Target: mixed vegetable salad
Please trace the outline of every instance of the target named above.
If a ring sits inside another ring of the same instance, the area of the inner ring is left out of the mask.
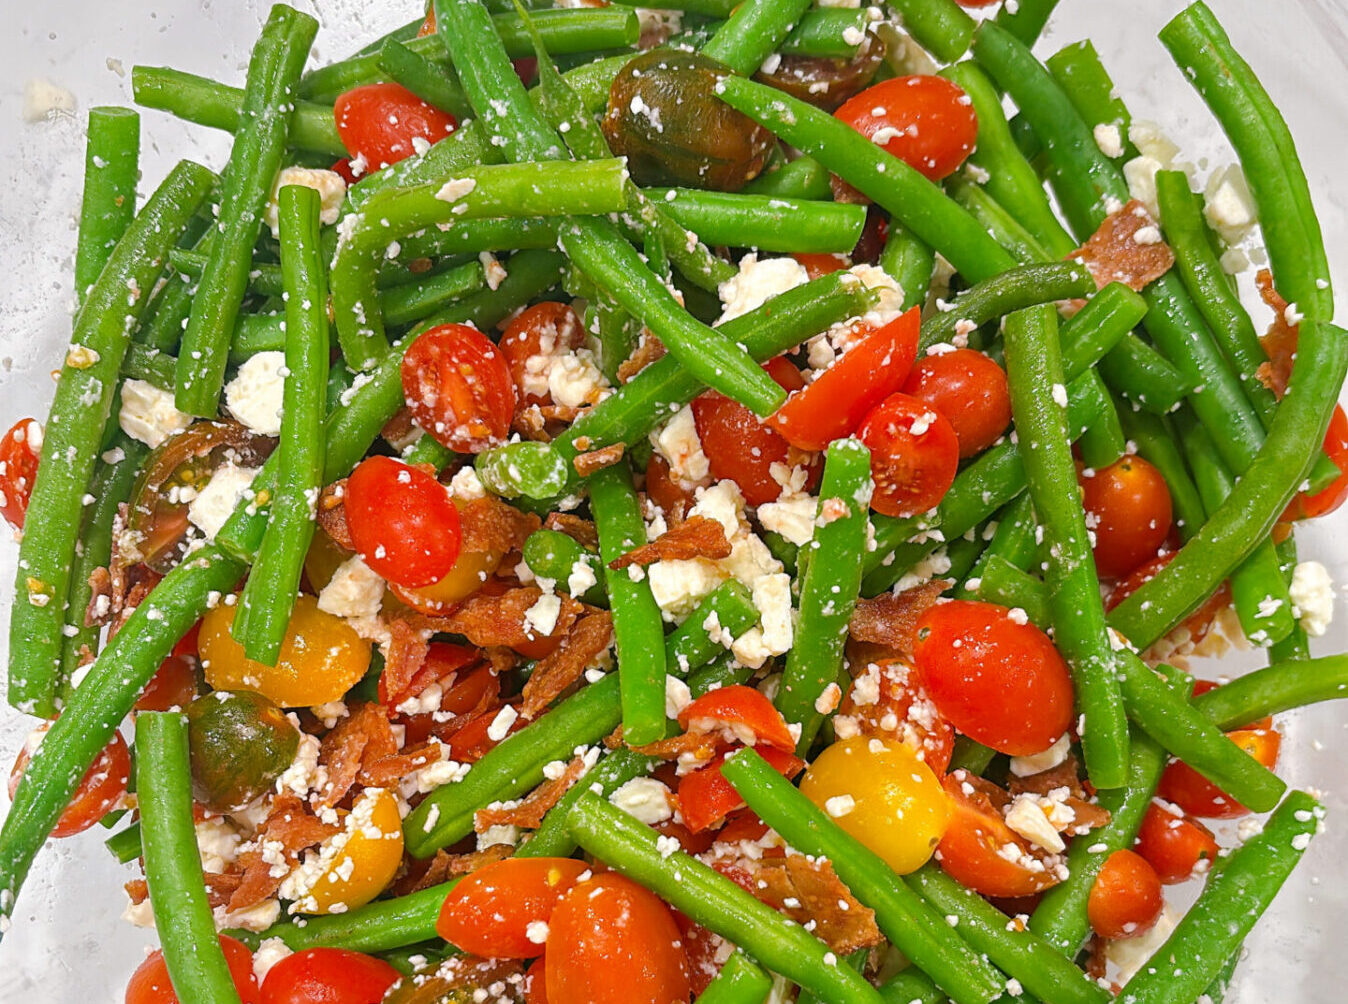
[[[1308,654],[1334,612],[1326,569],[1297,557],[1295,528],[1348,498],[1348,420],[1336,405],[1348,365],[1309,189],[1283,118],[1202,0],[1176,15],[1160,39],[1226,131],[1238,160],[1201,173],[1155,124],[1133,118],[1089,41],[1031,54],[1056,0],[890,0],[883,8],[804,0],[674,0],[658,11],[587,1],[545,9],[496,0],[435,0],[422,15],[346,60],[305,71],[318,23],[283,4],[272,7],[240,88],[163,67],[134,69],[136,103],[235,134],[221,173],[185,159],[138,205],[139,116],[124,107],[92,110],[76,264],[77,314],[48,419],[22,418],[0,442],[0,510],[20,541],[7,677],[10,704],[41,721],[15,762],[0,843],[0,933],[43,842],[101,826],[129,877],[126,917],[161,938],[126,990],[127,1003],[266,1004],[925,1002],[1184,1003],[1221,1000],[1247,936],[1323,823],[1320,802],[1277,777],[1278,712],[1342,695],[1348,658]],[[1189,675],[1190,657],[1262,648],[1270,665],[1222,684]],[[1240,302],[1234,277],[1255,267],[1269,318]],[[1165,890],[1186,882],[1198,891],[1186,911]]]

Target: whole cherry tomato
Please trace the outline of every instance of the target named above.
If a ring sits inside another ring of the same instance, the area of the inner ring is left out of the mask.
[[[180,999],[173,990],[162,950],[154,950],[134,972],[127,986],[124,1004],[180,1004]],[[237,992],[243,1004],[261,1004],[260,991],[253,971],[252,952],[239,941],[226,935],[220,935],[219,940]]]
[[[887,516],[904,517],[924,512],[936,506],[951,486],[958,468],[959,446],[957,434],[949,421],[924,402],[903,393],[896,393],[887,398],[868,415],[858,431],[859,438],[871,453],[871,470],[875,485],[871,505],[877,511]]]
[[[956,84],[942,77],[927,75],[915,75],[887,79],[846,101],[834,115],[933,181],[942,179],[955,171],[973,150],[977,136],[977,118],[970,99]]]
[[[951,422],[959,441],[959,455],[961,459],[976,455],[991,445],[1005,432],[1011,421],[1011,408],[1006,373],[996,362],[981,352],[963,348],[927,356],[917,361],[903,386],[904,393],[925,402]]]
[[[363,85],[339,95],[334,106],[335,125],[343,143],[354,158],[363,158],[367,172],[381,169],[417,153],[418,139],[428,146],[450,135],[458,125],[453,116],[432,106],[399,84],[384,82]]]
[[[53,837],[67,837],[87,830],[105,816],[127,792],[130,778],[131,764],[128,748],[119,733],[114,733],[112,740],[98,755],[88,769],[52,832]],[[18,754],[8,782],[8,790],[12,800],[23,774],[33,755],[30,747],[37,748],[34,741],[45,734],[50,725],[43,723],[33,734]]]
[[[1168,803],[1154,801],[1148,808],[1138,833],[1135,849],[1155,870],[1163,884],[1176,884],[1186,881],[1196,873],[1203,861],[1209,866],[1216,860],[1220,848],[1212,833],[1200,822],[1185,815],[1179,808]]]
[[[1176,805],[1188,814],[1202,818],[1230,819],[1247,815],[1250,811],[1184,762],[1174,761],[1167,766],[1158,788],[1159,796]],[[1276,766],[1281,743],[1281,735],[1276,729],[1267,728],[1239,730],[1227,733],[1228,737],[1247,753],[1271,770]]]
[[[261,1004],[380,1004],[389,988],[401,978],[398,971],[382,960],[350,950],[323,947],[304,950],[285,957],[268,971],[261,988]]]
[[[420,335],[407,350],[402,360],[401,375],[405,399],[415,421],[439,442],[457,452],[479,453],[506,440],[517,403],[509,362],[499,348],[477,329],[460,323],[435,326]]]
[[[1155,925],[1164,907],[1162,884],[1155,870],[1142,856],[1129,850],[1117,850],[1106,860],[1088,895],[1088,918],[1096,934],[1103,938],[1114,939],[1132,938],[1145,933]]]
[[[438,935],[466,952],[484,957],[509,958],[532,958],[542,954],[548,937],[548,922],[558,904],[589,870],[585,863],[568,858],[527,858],[519,857],[488,864],[462,879],[444,900],[436,926]]]
[[[1107,467],[1079,476],[1085,510],[1096,539],[1093,550],[1099,575],[1108,578],[1123,578],[1146,562],[1166,540],[1172,526],[1172,501],[1164,476],[1151,464],[1139,456],[1125,456]]]
[[[0,515],[15,529],[22,529],[27,508],[39,462],[40,446],[41,426],[33,419],[24,418],[15,423],[0,440]]]
[[[345,487],[344,504],[353,543],[359,555],[369,567],[389,581],[408,587],[425,587],[443,578],[455,564],[461,549],[461,530],[458,512],[447,489],[427,472],[382,455],[365,459],[350,476]]]

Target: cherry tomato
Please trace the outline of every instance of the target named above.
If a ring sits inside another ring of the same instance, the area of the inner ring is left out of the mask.
[[[1188,814],[1202,818],[1231,819],[1247,815],[1249,810],[1217,787],[1187,764],[1176,760],[1168,765],[1157,788],[1159,796],[1175,804]],[[1276,729],[1233,730],[1227,734],[1230,739],[1271,771],[1276,765],[1281,743],[1281,735]]]
[[[174,708],[184,708],[196,697],[197,675],[195,662],[191,657],[180,655],[171,655],[165,659],[138,698],[134,706],[136,711],[167,711]]]
[[[358,952],[335,948],[314,948],[291,954],[272,966],[263,982],[261,990],[261,1004],[379,1004],[388,990],[400,977],[398,971],[384,961]]]
[[[795,743],[783,717],[762,692],[751,686],[735,685],[716,689],[689,703],[678,716],[679,725],[686,731],[712,731],[722,728],[728,729],[738,741],[752,746],[759,741],[789,752],[794,750]]]
[[[172,987],[162,950],[155,949],[134,972],[127,986],[124,1004],[181,1004]],[[260,1004],[261,1000],[258,984],[253,972],[252,952],[239,941],[226,935],[220,935],[219,940],[236,990],[243,1004]]]
[[[910,667],[898,660],[880,660],[855,679],[839,707],[834,731],[842,729],[837,723],[838,718],[853,722],[861,735],[898,739],[915,752],[919,758],[939,776],[947,769],[953,752],[954,730],[950,723],[938,712]]]
[[[100,753],[88,769],[52,832],[53,837],[67,837],[87,830],[105,816],[127,792],[131,768],[129,751],[120,734],[115,732],[112,739]],[[29,738],[18,754],[8,782],[9,795],[12,799],[32,755],[30,748],[37,749],[35,741],[44,735],[50,726],[44,722]]]
[[[981,352],[962,348],[951,352],[925,356],[914,365],[902,389],[905,393],[926,403],[950,422],[959,441],[959,455],[961,459],[976,455],[994,443],[1005,431],[1012,420],[1007,376],[998,364]]]
[[[1164,906],[1162,883],[1154,869],[1144,858],[1130,850],[1117,850],[1106,860],[1088,895],[1088,917],[1094,931],[1102,938],[1119,939],[1136,937],[1150,930],[1159,918]]]
[[[403,835],[397,799],[391,791],[379,788],[363,788],[343,822],[343,831],[321,844],[321,861],[326,864],[311,880],[291,907],[292,912],[323,915],[341,913],[361,907],[383,892],[392,881],[403,860]]]
[[[351,475],[345,487],[344,506],[355,550],[369,567],[386,579],[409,588],[426,587],[441,580],[453,568],[461,549],[461,526],[458,512],[447,489],[430,474],[389,457],[377,456],[364,460]]]
[[[851,264],[848,255],[837,253],[796,253],[791,256],[805,268],[809,279],[813,280],[832,273],[849,268]]]
[[[451,758],[457,761],[471,763],[480,759],[504,739],[491,739],[489,732],[496,718],[501,712],[501,707],[493,707],[479,714],[452,735],[447,744],[450,748]],[[516,717],[507,729],[506,737],[526,726],[529,722],[522,717]]]
[[[894,393],[868,414],[857,433],[871,453],[871,468],[875,486],[871,504],[876,511],[889,516],[904,517],[927,511],[939,503],[952,484],[958,467],[959,447],[957,435],[948,420],[923,402],[902,393]]]
[[[428,586],[413,588],[390,583],[390,588],[398,600],[422,613],[432,616],[442,615],[463,600],[479,591],[499,567],[504,552],[494,551],[478,552],[460,551],[454,565],[445,576]],[[456,501],[456,511],[460,507]]]
[[[959,167],[974,148],[978,126],[976,114],[967,95],[954,83],[938,76],[916,75],[893,78],[880,82],[848,100],[835,112],[835,116],[933,181],[946,177]]]
[[[532,958],[542,954],[547,936],[546,925],[556,906],[589,869],[585,863],[570,858],[511,858],[489,864],[470,874],[459,882],[444,901],[435,927],[439,935],[466,952],[484,957],[513,958]]]
[[[651,892],[625,877],[608,872],[576,886],[561,901],[551,915],[547,940],[546,995],[550,1004],[668,1004],[686,1001],[691,991],[687,960],[680,944],[680,933],[669,909]]]
[[[507,324],[499,344],[500,350],[506,357],[514,384],[523,404],[545,404],[551,402],[545,365],[549,358],[582,346],[585,340],[584,328],[574,309],[566,304],[546,300],[524,310]]]
[[[540,956],[529,968],[526,972],[524,986],[525,1004],[548,1004],[546,984],[546,965],[545,956]]]
[[[731,812],[743,806],[744,800],[720,771],[725,758],[722,754],[703,767],[686,775],[680,780],[677,795],[680,811],[685,823],[693,833],[698,833],[717,824]],[[771,766],[784,776],[792,778],[804,768],[805,763],[793,755],[770,746],[761,746],[757,751]]]
[[[15,423],[0,440],[0,515],[15,529],[22,529],[27,508],[38,466],[40,447],[35,448],[33,443],[35,430],[40,443],[41,427],[34,419],[24,418]]]
[[[1324,443],[1324,452],[1342,473],[1334,482],[1314,495],[1297,494],[1281,517],[1285,521],[1314,518],[1336,511],[1348,498],[1348,416],[1341,405],[1336,405],[1330,420]]]
[[[467,324],[448,324],[429,329],[416,339],[403,357],[401,374],[405,400],[416,422],[438,441],[458,453],[478,453],[505,440],[514,414],[516,394],[507,357],[485,335]]]
[[[382,674],[378,683],[377,693],[381,704],[395,707],[412,695],[418,695],[432,684],[439,684],[446,699],[473,675],[468,671],[480,663],[482,656],[481,650],[471,646],[445,642],[432,642],[419,670],[395,693],[389,693],[387,674]],[[464,707],[454,710],[456,714],[470,710],[477,704],[474,699]],[[477,690],[478,698],[485,688]]]
[[[1267,715],[1257,720],[1240,724],[1240,728],[1247,730],[1265,730],[1273,728],[1273,719],[1271,715]],[[1195,680],[1193,685],[1192,696],[1196,697],[1218,688],[1223,685],[1211,680]]]
[[[1188,631],[1191,640],[1195,645],[1208,634],[1218,614],[1232,602],[1229,584],[1224,584],[1209,599],[1179,626]],[[1114,586],[1109,595],[1106,605],[1106,610],[1111,610],[1160,572],[1174,557],[1175,551],[1159,555],[1137,568],[1129,575]]]
[[[1149,862],[1164,884],[1182,883],[1193,876],[1203,861],[1209,865],[1216,860],[1220,848],[1212,833],[1201,823],[1183,814],[1178,808],[1167,803],[1154,801],[1148,808],[1136,838],[1136,851]]]
[[[653,453],[648,463],[645,475],[645,488],[648,498],[657,505],[666,516],[681,519],[695,502],[695,493],[691,490],[678,478],[673,475],[668,461],[658,453]]]
[[[1088,524],[1094,531],[1095,541],[1093,551],[1099,575],[1108,578],[1120,578],[1126,576],[1148,560],[1166,540],[1172,526],[1172,502],[1164,477],[1152,464],[1138,456],[1125,456],[1114,463],[1087,476],[1079,476]]]
[[[1012,755],[1029,755],[1045,750],[1068,730],[1072,719],[1074,692],[1067,665],[1045,633],[1000,605],[959,600],[935,604],[919,618],[913,655],[915,668],[938,711],[961,732],[990,747]]]
[[[418,138],[429,145],[439,141],[453,132],[458,124],[454,117],[430,105],[399,84],[385,82],[360,86],[338,96],[334,108],[336,127],[344,146],[357,158],[363,158],[369,171],[377,170],[416,154]]]
[[[809,386],[794,390],[769,420],[787,441],[802,449],[822,450],[832,441],[852,433],[872,409],[902,387],[916,356],[920,326],[919,311],[913,308],[878,329],[858,333],[855,342],[830,367],[818,373]]]

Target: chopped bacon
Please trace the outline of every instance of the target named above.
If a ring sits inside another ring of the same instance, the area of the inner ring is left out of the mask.
[[[368,787],[388,788],[393,786],[409,775],[441,759],[441,745],[435,741],[413,749],[371,760],[363,757],[358,779],[361,784]]]
[[[91,572],[88,580],[91,591],[90,600],[85,613],[84,626],[89,627],[97,626],[107,623],[112,609],[113,600],[112,577],[108,567],[98,567]]]
[[[344,508],[344,490],[347,479],[342,479],[323,488],[317,507],[317,521],[321,529],[340,547],[349,551],[355,550]]]
[[[418,618],[399,616],[388,619],[390,642],[386,650],[384,668],[380,678],[381,692],[388,695],[388,706],[395,708],[410,696],[411,683],[424,664],[430,649],[429,633],[422,628]]]
[[[322,804],[330,807],[341,801],[356,782],[363,766],[398,754],[397,744],[384,709],[373,701],[353,705],[347,717],[341,720],[321,741],[319,761],[328,771],[328,783],[323,793]]]
[[[1269,360],[1258,367],[1257,376],[1280,400],[1285,393],[1296,354],[1299,336],[1299,324],[1290,324],[1288,318],[1289,303],[1274,289],[1271,273],[1266,269],[1261,269],[1256,276],[1256,281],[1261,297],[1274,313],[1273,321],[1265,335],[1260,338],[1260,343]]]
[[[668,353],[662,341],[648,330],[644,330],[632,355],[621,363],[617,371],[618,383],[625,384],[647,367]]]
[[[732,549],[722,524],[717,520],[703,516],[692,516],[673,526],[653,541],[635,548],[609,563],[609,568],[619,570],[632,565],[646,565],[665,560],[681,560],[699,557],[717,559],[729,557]]]
[[[525,613],[544,595],[539,587],[531,585],[509,589],[499,595],[477,594],[467,599],[449,615],[427,620],[434,630],[463,635],[470,643],[479,647],[502,646],[514,648],[538,641],[540,635],[526,624]],[[584,608],[580,602],[564,594],[558,594],[561,608],[554,628],[545,637],[556,637],[567,633]]]
[[[583,756],[576,756],[567,765],[563,773],[555,779],[543,782],[524,799],[514,806],[489,807],[477,810],[474,817],[474,829],[480,833],[495,825],[512,825],[531,830],[539,827],[547,813],[585,772],[586,766]]]
[[[148,886],[145,879],[133,879],[124,883],[124,888],[133,906],[138,905],[144,902],[148,897]]]
[[[607,611],[600,610],[578,619],[559,647],[539,661],[523,689],[524,702],[520,713],[527,719],[532,719],[549,706],[553,700],[578,680],[586,669],[611,643],[613,636],[613,616]]]
[[[238,859],[242,877],[238,886],[231,895],[228,906],[230,911],[245,909],[275,894],[289,868],[277,868],[275,862],[275,852],[278,847],[286,866],[294,866],[302,850],[319,844],[340,832],[340,827],[323,822],[312,814],[298,797],[287,793],[276,796],[270,813],[258,830],[253,840],[241,850]]]
[[[206,872],[203,876],[207,890],[208,902],[212,909],[228,905],[242,884],[245,877],[244,872],[234,871],[219,873]]]
[[[719,733],[703,732],[687,732],[648,744],[629,748],[643,755],[672,760],[689,757],[704,761],[710,761],[716,754],[720,745]],[[614,732],[605,738],[605,744],[609,749],[625,746],[622,727],[620,725]]]
[[[873,598],[859,600],[851,618],[849,628],[852,639],[876,644],[910,655],[913,648],[913,634],[919,619],[949,585],[947,580],[932,580],[896,595],[887,592]]]
[[[600,470],[617,464],[623,457],[625,452],[625,444],[620,442],[606,447],[578,454],[573,460],[573,466],[579,476],[587,477]]]
[[[438,850],[426,869],[415,879],[410,888],[396,888],[396,892],[401,896],[442,884],[454,876],[469,874],[485,866],[512,856],[515,849],[513,845],[499,842],[477,851],[455,854],[442,850]]]
[[[523,512],[488,494],[482,498],[456,502],[460,516],[463,552],[472,553],[492,552],[502,554],[520,549],[527,537],[541,526],[538,515]]]
[[[404,405],[387,421],[381,430],[380,436],[396,450],[401,451],[416,442],[422,432],[421,428],[414,423],[411,410],[408,406]]]
[[[1078,765],[1074,756],[1069,755],[1062,763],[1055,767],[1034,774],[1022,777],[1012,773],[1007,777],[1007,788],[1013,795],[1025,792],[1046,795],[1055,788],[1067,787],[1076,798],[1084,798],[1086,793],[1081,784]]]
[[[1166,273],[1174,265],[1174,253],[1161,238],[1158,226],[1142,203],[1134,198],[1107,218],[1081,248],[1068,257],[1082,261],[1092,273],[1099,288],[1116,281],[1126,284],[1135,291],[1140,291],[1153,281]],[[1139,235],[1151,239],[1144,243],[1138,239]]]
[[[159,576],[146,570],[146,577],[135,582],[126,593],[120,604],[115,616],[108,628],[108,637],[109,643],[125,624],[139,605],[151,592],[160,580]]]
[[[597,531],[593,522],[569,513],[559,512],[551,512],[543,523],[544,527],[567,535],[584,547],[593,551],[599,549]]]

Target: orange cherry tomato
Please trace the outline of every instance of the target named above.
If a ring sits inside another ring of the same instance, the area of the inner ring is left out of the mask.
[[[432,145],[455,131],[457,123],[453,116],[432,106],[399,84],[384,82],[363,85],[339,95],[334,106],[334,118],[339,136],[354,158],[364,158],[367,172],[378,170],[407,158],[417,152],[416,141],[421,140]]]
[[[322,947],[295,952],[273,965],[267,973],[261,988],[261,1004],[379,1004],[389,989],[400,977],[398,971],[381,959],[350,950]]]
[[[16,530],[22,529],[38,466],[40,449],[33,449],[33,434],[35,430],[40,434],[41,426],[34,419],[24,418],[15,423],[0,440],[0,515]]]
[[[953,751],[955,729],[938,711],[923,687],[916,672],[900,660],[881,660],[854,680],[838,709],[838,717],[851,720],[863,736],[897,739],[908,746],[939,776],[948,768]],[[872,672],[875,686],[872,694]]]
[[[956,729],[983,744],[1012,755],[1028,755],[1045,750],[1066,732],[1072,721],[1074,690],[1067,665],[1045,633],[1001,606],[982,602],[958,600],[935,604],[919,618],[913,655],[919,677],[937,709]]]
[[[546,981],[546,956],[540,956],[529,968],[526,972],[524,986],[525,1004],[548,1004]]]
[[[868,414],[857,435],[871,452],[871,469],[875,485],[871,505],[877,511],[888,516],[905,517],[924,512],[936,506],[950,488],[958,469],[959,455],[958,437],[949,421],[922,401],[902,393],[894,393]]]
[[[1247,815],[1250,811],[1184,762],[1174,761],[1167,766],[1158,787],[1159,796],[1176,805],[1190,815],[1202,818],[1231,819]],[[1271,771],[1276,765],[1281,745],[1281,735],[1275,728],[1238,730],[1227,733],[1230,739]]]
[[[657,896],[631,880],[609,872],[578,885],[564,897],[553,912],[549,924],[545,993],[550,1004],[669,1004],[688,1000],[691,992],[688,963],[680,943],[679,930],[670,911]]]
[[[1297,494],[1281,517],[1285,521],[1315,518],[1334,512],[1348,499],[1348,416],[1341,405],[1336,405],[1330,420],[1324,443],[1324,452],[1342,473],[1334,482],[1314,495]]]
[[[590,869],[584,862],[566,858],[528,858],[518,857],[491,863],[468,875],[457,884],[444,901],[436,925],[438,935],[466,952],[488,958],[532,958],[542,954],[548,935],[547,924],[558,904]]]
[[[1177,807],[1165,802],[1153,801],[1145,815],[1136,839],[1135,850],[1153,867],[1163,884],[1176,884],[1186,881],[1196,873],[1202,861],[1209,866],[1216,860],[1220,848],[1211,831],[1200,822],[1187,816]]]
[[[680,811],[685,823],[694,834],[716,825],[731,812],[744,806],[744,800],[720,771],[726,756],[720,755],[704,766],[680,779],[677,795]],[[805,762],[791,754],[770,746],[760,746],[757,751],[765,761],[785,777],[794,778],[805,766]]]
[[[180,1004],[180,999],[173,990],[162,950],[155,949],[134,972],[127,986],[124,1004]],[[220,935],[219,940],[236,990],[243,1004],[261,1004],[260,991],[253,971],[252,952],[239,941],[226,935]]]
[[[411,588],[428,586],[447,576],[460,555],[461,533],[459,514],[447,489],[425,471],[389,457],[377,456],[364,460],[350,476],[345,487],[344,504],[352,539],[359,555],[370,568],[389,581]]]
[[[722,728],[728,729],[738,741],[751,745],[764,743],[789,752],[794,750],[795,744],[784,718],[763,693],[752,686],[734,685],[716,689],[689,703],[678,716],[679,726],[686,731],[710,732]]]
[[[1114,463],[1087,476],[1079,475],[1084,507],[1095,538],[1093,551],[1099,575],[1108,578],[1125,577],[1149,559],[1166,540],[1172,526],[1172,500],[1164,478],[1152,464],[1138,456],[1125,456]]]
[[[197,695],[197,671],[194,658],[182,655],[170,655],[164,661],[144,689],[134,705],[136,711],[166,711],[176,708],[185,708]]]
[[[130,755],[125,742],[119,733],[114,733],[112,740],[98,755],[88,769],[52,832],[53,837],[67,837],[87,830],[103,818],[126,793],[129,785],[131,766]],[[29,748],[34,738],[45,734],[50,725],[43,722],[20,750],[9,778],[8,789],[11,801],[32,755]]]
[[[583,346],[585,339],[584,326],[571,305],[550,301],[546,301],[527,308],[508,322],[499,343],[500,351],[505,355],[520,401],[526,404],[546,404],[551,402],[546,372],[530,360],[537,359],[546,362],[547,358]]]
[[[791,256],[805,268],[809,279],[813,280],[832,273],[849,268],[851,264],[849,255],[838,253],[795,253]]]
[[[980,453],[1000,438],[1012,420],[1007,376],[1001,367],[984,353],[962,347],[954,351],[925,356],[916,362],[903,386],[903,392],[925,402],[949,420],[959,441],[959,455],[962,460]]]
[[[1125,849],[1116,851],[1106,860],[1088,895],[1088,918],[1095,933],[1105,939],[1121,939],[1136,937],[1149,931],[1159,919],[1164,906],[1162,883],[1153,867],[1141,855]]]
[[[506,441],[516,405],[516,393],[509,362],[500,349],[478,330],[466,324],[447,324],[434,327],[421,334],[406,351],[400,369],[405,400],[417,424],[442,444],[457,452],[475,454]]]
[[[1202,605],[1180,625],[1187,630],[1193,643],[1197,644],[1209,633],[1218,614],[1232,602],[1229,584],[1225,583]],[[1111,610],[1142,586],[1156,576],[1174,557],[1175,552],[1168,552],[1159,555],[1137,568],[1110,591],[1105,608]]]
[[[956,84],[939,76],[915,75],[887,79],[849,99],[835,112],[835,116],[931,180],[939,180],[953,173],[974,149],[979,124],[971,101]]]

